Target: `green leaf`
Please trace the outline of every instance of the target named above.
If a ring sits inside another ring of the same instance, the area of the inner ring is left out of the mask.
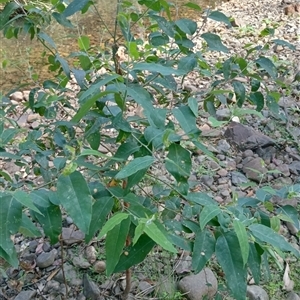
[[[287,251],[292,252],[295,256],[299,258],[300,254],[298,250],[297,250],[290,244],[284,239],[284,237],[278,234],[268,227],[260,224],[253,224],[248,227],[252,234],[258,241],[260,243],[268,243],[273,246],[278,248],[283,251]]]
[[[62,205],[65,209],[67,213],[71,216],[78,228],[85,233],[88,233],[92,215],[92,197],[90,191],[84,178],[80,172],[76,171],[66,176],[64,175],[59,176],[57,184],[57,195]]]
[[[194,21],[190,19],[178,19],[180,20],[176,20],[175,23],[177,25],[181,31],[189,35],[192,35],[196,32],[197,28],[197,23]]]
[[[115,226],[114,226],[112,230],[108,231],[105,242],[105,249],[107,254],[106,259],[106,272],[107,276],[111,275],[113,272],[117,264],[125,246],[125,244],[129,230],[130,225],[131,221],[130,218],[123,219],[120,223]]]
[[[193,250],[192,262],[192,266],[195,272],[197,273],[201,271],[209,260],[213,254],[215,250],[215,244],[216,242],[213,234],[207,229],[203,231],[199,231],[196,235]]]
[[[18,261],[14,245],[11,240],[11,235],[17,233],[21,223],[22,217],[22,205],[14,199],[11,195],[4,193],[0,192],[1,205],[0,214],[0,256],[4,258],[8,263],[15,267],[19,266],[18,265]]]
[[[20,8],[20,5],[13,1],[10,1],[10,2],[6,4],[4,8],[1,12],[0,17],[1,15],[0,22],[0,30],[3,30],[4,27],[9,20],[11,16],[14,11]]]
[[[55,43],[51,37],[47,34],[44,32],[39,32],[37,35],[39,39],[40,39],[49,44],[52,48],[56,50],[57,48]]]
[[[246,282],[247,270],[244,266],[243,259],[241,254],[241,250],[239,246],[239,242],[236,236],[233,232],[229,232],[219,236],[217,240],[215,250],[217,259],[223,270],[225,274],[228,288],[229,288],[234,299],[239,300],[246,300],[246,295],[247,284]]]
[[[182,73],[187,74],[195,69],[197,65],[197,61],[195,57],[191,55],[180,58],[180,59],[178,63],[178,70],[184,72]]]
[[[249,96],[249,98],[253,103],[254,104],[256,105],[256,110],[260,112],[264,107],[264,97],[262,93],[260,92],[251,92]]]
[[[203,206],[212,205],[216,206],[217,202],[215,200],[205,193],[195,192],[191,192],[193,193],[189,193],[186,198],[190,201],[192,202]]]
[[[164,33],[173,38],[174,38],[175,34],[174,30],[174,26],[173,23],[168,21],[163,17],[156,15],[149,16],[157,22],[157,24]]]
[[[132,242],[133,244],[134,245],[135,245],[141,236],[144,232],[145,224],[145,222],[139,222],[139,223],[135,229],[134,237]]]
[[[279,45],[287,47],[292,50],[295,51],[296,49],[295,45],[289,43],[289,42],[279,39],[275,39],[273,40],[272,41],[272,42],[278,45]]]
[[[130,176],[143,169],[147,169],[152,165],[155,160],[152,156],[145,156],[141,157],[138,157],[136,158],[132,161],[127,164],[121,171],[116,174],[115,178],[118,179],[123,179]]]
[[[232,26],[230,20],[230,18],[226,16],[226,15],[219,11],[212,11],[207,17],[211,19],[216,21],[225,23],[229,27],[231,28]]]
[[[183,5],[184,6],[185,6],[192,9],[199,11],[202,11],[202,8],[198,5],[192,2],[189,2]]]
[[[110,231],[116,226],[121,223],[121,222],[129,217],[129,214],[125,213],[118,213],[112,216],[114,217],[111,218],[106,222],[98,236],[98,239],[102,238],[102,237]]]
[[[51,244],[56,244],[59,240],[59,236],[61,233],[62,223],[62,219],[60,207],[51,203],[47,196],[42,194],[39,195],[39,191],[37,191],[30,194],[33,196],[35,192],[39,197],[35,198],[34,203],[42,214],[39,214],[33,211],[31,211],[31,212],[41,225],[46,236],[48,236],[50,239]],[[39,206],[39,202],[35,200],[38,200],[42,198],[43,198],[43,204]]]
[[[249,244],[247,232],[244,224],[240,221],[235,219],[234,221],[233,219],[233,226],[238,239],[241,251],[241,254],[243,259],[244,265],[246,265],[248,261],[249,251]]]
[[[135,65],[134,63],[132,70],[148,71],[156,73],[159,73],[164,76],[171,75],[173,74],[176,75],[180,76],[186,74],[181,70],[177,70],[171,67],[166,66],[155,63],[136,63]]]
[[[73,0],[66,8],[63,13],[64,16],[67,17],[68,17],[76,13],[77,12],[82,10],[89,1],[90,0]]]
[[[198,100],[196,98],[190,97],[188,99],[188,105],[191,110],[196,118],[198,117]]]
[[[277,69],[276,67],[270,59],[265,57],[261,57],[255,61],[257,65],[268,73],[272,78],[276,78],[278,75]]]
[[[201,212],[199,218],[200,222],[200,226],[201,230],[203,230],[207,223],[210,221],[220,213],[221,213],[221,211],[219,207],[215,205],[207,205],[206,207],[205,205]]]
[[[121,272],[128,269],[134,265],[135,265],[143,261],[147,255],[151,250],[155,244],[155,242],[149,237],[145,234],[143,234],[134,245],[130,245],[129,248],[126,249],[126,253],[122,254],[118,263],[114,270],[114,273]]]
[[[22,220],[20,225],[19,232],[23,235],[27,237],[39,237],[42,235],[40,231],[33,223],[29,217],[24,213],[22,215]]]
[[[253,277],[256,284],[259,284],[261,275],[261,257],[255,246],[256,245],[259,247],[257,244],[250,243],[249,255],[248,260],[248,265],[251,271]]]
[[[234,91],[236,96],[237,104],[240,107],[244,104],[246,91],[244,86],[241,82],[237,81],[233,81],[232,86],[233,84]]]
[[[166,168],[169,173],[175,178],[178,183],[181,182],[186,182],[188,178],[190,175],[192,163],[191,160],[191,156],[190,152],[178,144],[171,144],[169,148],[169,152],[166,158],[165,163]]]
[[[177,251],[172,244],[168,239],[164,231],[163,233],[152,220],[147,220],[146,224],[145,222],[144,232],[154,241],[164,249],[172,253],[177,253]]]
[[[71,21],[66,18],[63,14],[55,12],[53,12],[52,15],[57,22],[61,25],[68,28],[72,28],[76,27],[71,23]]]
[[[90,47],[90,40],[88,36],[80,36],[78,39],[78,45],[80,49],[81,50],[83,51],[87,51]]]
[[[194,133],[195,134],[199,134],[200,131],[199,130],[196,124],[196,118],[192,110],[187,106],[183,106],[176,108],[172,109],[172,112],[174,116],[175,117],[186,134]]]
[[[228,52],[228,48],[222,44],[221,40],[219,36],[211,33],[205,33],[201,35],[201,36],[206,42],[210,50],[214,51],[218,51],[227,53]]]
[[[17,201],[27,208],[28,208],[40,214],[42,213],[38,210],[38,208],[33,204],[33,200],[26,192],[19,190],[16,191],[12,193],[12,194],[15,200]]]
[[[276,211],[276,213],[280,215],[277,216],[279,217],[282,219],[283,219],[282,215],[283,215],[287,216],[290,220],[288,221],[292,221],[295,226],[299,231],[300,229],[300,222],[298,216],[299,213],[293,206],[289,205],[285,205],[281,207],[279,207]]]
[[[111,211],[113,207],[114,203],[114,201],[112,197],[101,197],[93,204],[92,209],[92,217],[89,230],[89,233],[85,235],[85,242],[88,243],[94,236],[97,230],[101,229],[105,222],[108,215]]]

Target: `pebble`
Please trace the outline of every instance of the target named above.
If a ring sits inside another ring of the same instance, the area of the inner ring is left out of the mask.
[[[106,265],[105,261],[96,261],[93,266],[94,271],[97,273],[103,273],[106,269]]]
[[[46,268],[52,265],[53,264],[57,254],[57,250],[55,249],[54,249],[49,252],[44,252],[40,254],[37,258],[36,262],[38,267],[41,268]]]

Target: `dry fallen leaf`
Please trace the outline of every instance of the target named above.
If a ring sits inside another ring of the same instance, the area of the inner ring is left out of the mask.
[[[289,274],[290,270],[289,265],[287,262],[286,265],[285,271],[283,277],[284,286],[283,289],[287,291],[292,291],[294,287],[294,281],[290,279]]]

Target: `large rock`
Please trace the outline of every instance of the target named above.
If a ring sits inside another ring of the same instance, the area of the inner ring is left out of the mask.
[[[242,151],[249,149],[254,150],[260,148],[264,148],[270,146],[275,145],[275,141],[263,134],[249,127],[236,122],[231,122],[225,132],[224,135],[227,141],[233,146],[237,148]]]
[[[206,268],[199,273],[195,275],[189,275],[180,280],[178,284],[179,289],[184,293],[188,293],[185,295],[191,300],[201,300],[205,297],[211,300],[217,291],[218,285],[217,279],[213,273],[209,268]]]

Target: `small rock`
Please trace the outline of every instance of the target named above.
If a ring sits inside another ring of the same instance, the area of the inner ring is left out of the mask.
[[[65,277],[69,285],[74,286],[78,286],[82,285],[82,281],[81,279],[77,277],[77,273],[74,267],[71,265],[67,263],[64,264],[64,269]],[[64,283],[64,279],[63,274],[61,269],[54,277],[54,280],[58,281],[60,283]]]
[[[85,273],[83,276],[83,292],[85,297],[92,300],[99,300],[103,297],[100,296],[100,290],[96,284],[93,281],[89,280],[88,276]]]
[[[143,292],[144,295],[147,295],[151,293],[154,289],[154,288],[149,282],[145,281],[140,281],[138,285],[138,289],[142,292]]]
[[[224,177],[228,175],[228,171],[225,169],[221,169],[217,171],[217,174],[222,177]]]
[[[217,149],[222,153],[228,153],[231,148],[230,144],[227,141],[223,139],[219,141],[218,144]]]
[[[259,286],[255,285],[249,285],[251,286],[247,286],[247,295],[249,299],[250,300],[269,300],[269,297],[265,290]]]
[[[299,231],[295,225],[293,224],[295,223],[290,222],[286,222],[286,225],[292,235],[297,235],[297,234]]]
[[[296,175],[300,175],[300,161],[296,161],[292,162],[289,166],[289,169],[292,174]]]
[[[38,242],[35,240],[34,240],[30,242],[28,248],[29,251],[33,253],[35,252],[38,245]]]
[[[231,111],[229,109],[225,108],[224,109],[220,109],[216,111],[216,114],[217,120],[221,121],[225,121],[230,119],[231,115]]]
[[[58,292],[60,288],[60,284],[59,282],[54,280],[51,280],[47,282],[43,291],[46,293],[50,291],[51,293],[56,292]]]
[[[248,157],[252,157],[254,154],[252,150],[248,149],[249,150],[245,150],[242,155],[243,155],[244,158]]]
[[[238,186],[243,183],[247,183],[248,182],[248,178],[243,174],[239,172],[235,171],[234,171],[230,173],[231,175],[231,181],[233,185]]]
[[[106,263],[103,261],[96,261],[93,266],[94,267],[94,271],[97,273],[101,273],[105,271],[106,269]]]
[[[23,93],[19,91],[17,91],[15,92],[10,95],[10,99],[15,101],[20,102],[23,100]]]
[[[51,249],[51,245],[47,242],[46,241],[43,245],[43,247],[42,247],[44,252],[49,252]]]
[[[82,269],[86,269],[90,267],[92,265],[82,256],[84,255],[80,255],[73,257],[73,260],[72,261],[74,265],[75,266]]]
[[[84,238],[84,233],[79,230],[75,230],[71,228],[62,228],[62,238],[64,243],[68,245],[72,245],[72,244],[81,242]]]
[[[267,170],[262,159],[258,157],[251,160],[245,164],[243,166],[243,172],[245,173],[246,177],[254,181],[259,182],[262,180],[263,180],[263,176],[267,173]]]
[[[27,300],[34,299],[36,294],[36,291],[22,291],[13,299],[16,300]]]
[[[230,196],[230,192],[227,190],[225,190],[221,192],[221,196],[226,197]]]
[[[29,123],[33,123],[33,122],[38,120],[40,119],[40,115],[38,114],[31,114],[27,116],[27,122]]]
[[[23,98],[24,100],[29,101],[29,97],[30,91],[29,90],[25,90],[24,92],[23,90]]]
[[[201,175],[200,181],[205,184],[205,185],[209,187],[213,185],[214,180],[212,176],[207,175],[203,175],[202,177]]]
[[[36,262],[38,267],[41,268],[45,268],[51,266],[53,264],[57,254],[57,250],[55,249],[51,250],[53,251],[48,252],[44,252],[40,254],[37,258]]]
[[[97,252],[94,246],[88,246],[85,251],[86,259],[87,257],[88,262],[92,264],[96,261],[97,257]]]
[[[281,172],[284,177],[289,177],[290,175],[289,166],[286,164],[281,164],[277,166],[277,170]]]
[[[178,284],[179,289],[184,293],[186,293],[186,296],[191,300],[197,300],[205,298],[203,297],[207,297],[210,299],[217,293],[218,283],[216,278],[212,271],[208,268],[206,268],[199,273],[195,275],[189,275],[180,280]]]
[[[179,274],[187,273],[191,271],[192,267],[192,260],[191,256],[187,256],[180,260],[175,270],[176,273]]]

